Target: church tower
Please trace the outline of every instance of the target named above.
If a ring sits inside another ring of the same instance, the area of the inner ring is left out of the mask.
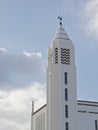
[[[60,21],[59,27],[57,32],[54,38],[53,39],[52,43],[49,47],[48,52],[48,58],[47,77],[47,130],[76,130],[76,126],[77,108],[77,91],[76,74],[75,57],[75,53],[74,46],[65,31],[62,25],[62,19],[63,18],[59,17]]]

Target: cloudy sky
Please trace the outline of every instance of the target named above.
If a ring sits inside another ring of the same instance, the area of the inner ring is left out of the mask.
[[[75,46],[76,54],[77,78],[77,85],[78,89],[77,94],[79,99],[98,101],[98,40],[98,0],[41,0],[41,2],[32,0],[0,0],[0,130],[30,130],[31,106],[33,99],[35,102],[35,110],[42,106],[46,101],[46,93],[45,95],[46,87],[46,77],[47,55],[47,49],[52,40],[53,37],[58,27],[58,23],[57,16],[62,14],[63,18],[63,25],[66,31],[73,42]]]

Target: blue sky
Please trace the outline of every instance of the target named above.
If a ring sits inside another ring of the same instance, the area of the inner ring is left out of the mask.
[[[58,29],[58,21],[57,17],[62,14],[63,20],[63,25],[70,38],[75,46],[76,59],[77,77],[78,99],[91,100],[98,101],[98,93],[97,95],[98,87],[98,62],[97,58],[98,54],[98,1],[96,0],[43,0],[39,1],[29,0],[0,0],[0,62],[0,108],[0,113],[1,117],[0,122],[0,130],[10,130],[23,129],[25,130],[30,129],[30,121],[31,101],[34,100],[36,109],[45,103],[45,87],[46,77],[47,55],[47,50],[49,45],[52,41],[53,37]]]

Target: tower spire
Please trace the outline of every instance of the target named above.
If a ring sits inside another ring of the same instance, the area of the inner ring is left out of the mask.
[[[60,25],[62,25],[62,17],[60,16],[58,16],[58,18],[60,21]]]

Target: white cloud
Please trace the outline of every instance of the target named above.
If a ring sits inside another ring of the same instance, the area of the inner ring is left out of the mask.
[[[83,6],[82,9],[81,14],[82,12],[82,17],[83,23],[82,27],[84,27],[84,30],[85,28],[87,34],[91,36],[93,37],[91,38],[96,38],[98,41],[98,0],[88,0],[86,1],[85,1]]]
[[[34,53],[36,52],[30,53],[26,51],[23,51],[23,54],[28,57],[33,57],[42,58],[42,54],[39,52],[38,52]]]
[[[46,101],[45,88],[45,84],[43,84],[36,81],[43,81],[44,75],[45,75],[44,71],[45,69],[43,65],[43,63],[42,54],[39,52],[33,52],[31,53],[24,51],[20,54],[15,54],[3,53],[4,52],[6,52],[6,49],[2,48],[0,49],[1,53],[2,51],[2,55],[0,55],[0,99],[0,130],[26,130],[30,129],[31,123],[30,125],[31,119],[31,112],[32,100],[34,100],[35,104],[35,110],[44,105]]]
[[[35,102],[35,109],[37,109],[41,106],[45,104],[46,100],[45,88],[45,84],[41,84],[36,82],[37,83],[32,83],[32,85],[23,89],[22,88],[15,90],[8,91],[4,91],[0,90],[0,94],[2,98],[0,98],[0,130],[17,130],[26,130],[30,129],[31,112],[32,100],[36,101]]]
[[[45,66],[43,64],[42,54],[39,52],[35,52],[37,53],[33,52],[31,53],[24,51],[20,54],[10,54],[8,53],[0,55],[0,89],[12,89],[16,88],[15,89],[20,87],[24,87],[28,85],[30,86],[30,85],[33,81],[37,81],[41,82],[44,81],[45,75]]]
[[[3,53],[7,52],[7,49],[3,48],[0,48],[0,54]]]

